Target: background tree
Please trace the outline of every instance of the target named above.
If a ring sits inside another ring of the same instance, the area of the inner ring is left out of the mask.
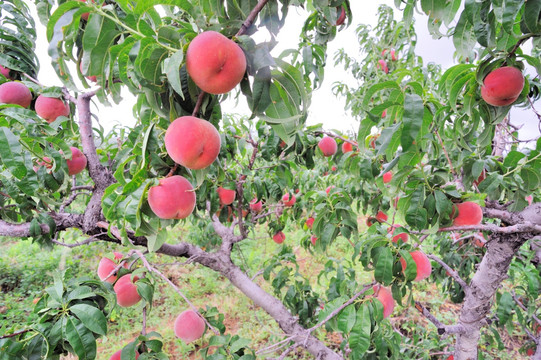
[[[50,60],[66,88],[45,87],[35,79],[38,68],[35,52],[35,25],[26,4],[19,0],[3,0],[1,6],[2,72],[0,130],[0,235],[32,239],[44,246],[92,246],[96,242],[109,242],[123,252],[101,260],[97,276],[73,278],[66,272],[56,272],[52,285],[46,288],[27,324],[0,327],[0,359],[56,358],[69,352],[84,360],[97,357],[96,339],[107,334],[107,320],[116,305],[127,308],[143,300],[142,333],[119,352],[121,359],[167,359],[159,334],[145,329],[157,285],[164,281],[186,300],[189,311],[175,321],[175,334],[186,342],[199,338],[205,325],[210,334],[200,353],[204,359],[251,359],[257,356],[249,341],[227,333],[218,308],[196,309],[177,286],[147,258],[154,253],[199,264],[220,274],[273,318],[286,335],[283,340],[258,351],[275,350],[282,360],[300,347],[317,359],[388,359],[448,356],[461,360],[484,358],[481,338],[504,348],[499,334],[519,324],[530,338],[521,351],[538,348],[539,246],[537,238],[541,230],[539,195],[541,144],[537,139],[523,145],[508,115],[511,106],[530,108],[541,119],[533,104],[539,98],[541,1],[465,1],[395,1],[404,15],[401,23],[394,20],[392,9],[381,6],[377,28],[357,27],[361,56],[355,59],[341,52],[335,58],[359,81],[358,89],[336,83],[336,95],[342,95],[360,127],[355,135],[306,126],[312,92],[322,83],[328,42],[354,19],[348,1],[114,1],[36,1],[41,21],[46,23]],[[444,25],[452,35],[459,63],[445,71],[416,57],[412,14],[417,7],[429,16],[429,29],[437,36]],[[130,130],[116,129],[106,135],[92,124],[90,100],[119,102],[122,87],[138,96],[134,111],[139,122]],[[345,244],[343,259],[329,258],[315,282],[300,272],[296,254],[287,243],[287,223],[308,229],[301,242],[309,251],[326,252]],[[310,10],[297,47],[272,57],[273,40],[258,44],[250,35],[265,30],[276,36],[295,5]],[[447,324],[416,298],[414,284],[427,278],[437,283],[443,295],[462,304],[457,322]],[[265,287],[242,261],[241,247],[259,230],[283,245],[275,255],[258,263]],[[436,341],[423,343],[426,351],[410,347],[425,329],[406,332],[387,320],[396,304],[405,308],[413,306],[437,328],[427,326]],[[220,105],[240,81],[238,97],[247,101],[251,113],[239,118],[222,113]],[[198,236],[184,236],[176,243],[165,242],[169,233],[187,221],[199,230]],[[212,56],[223,52],[230,55],[213,70],[226,78],[213,83]],[[97,85],[80,91],[72,79],[75,75],[87,86],[85,78]],[[333,348],[326,334],[340,333],[340,345]],[[75,230],[85,239],[72,241],[62,234]],[[187,160],[181,157],[205,142],[205,147]],[[359,215],[368,215],[368,229],[358,222]],[[449,334],[454,338],[452,347],[441,346]],[[203,162],[213,148],[219,154]],[[541,350],[535,350],[534,358],[541,359]]]

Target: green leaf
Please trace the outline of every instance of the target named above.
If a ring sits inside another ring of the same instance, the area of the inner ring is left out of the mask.
[[[406,94],[404,102],[403,127],[401,134],[401,144],[404,150],[407,151],[415,140],[420,130],[423,123],[424,107],[422,98],[416,94]]]
[[[374,277],[376,281],[385,285],[389,285],[392,281],[392,271],[393,267],[394,259],[391,249],[387,247],[380,247],[375,260],[375,268]]]
[[[167,228],[162,228],[157,231],[156,234],[148,235],[147,238],[148,240],[147,247],[150,252],[154,252],[161,248],[162,245],[166,242],[168,233]]]
[[[503,165],[506,167],[511,168],[515,168],[518,164],[521,159],[523,159],[526,155],[523,153],[518,151],[512,150],[507,155],[504,161]]]
[[[180,75],[180,68],[184,59],[184,53],[181,49],[175,53],[167,60],[165,68],[167,78],[171,86],[180,96],[184,101],[184,94],[182,90]]]
[[[27,169],[25,166],[23,149],[19,142],[19,140],[8,127],[0,127],[0,157],[2,161],[11,173],[18,179],[23,179],[27,173]]]
[[[65,340],[66,338],[73,350],[80,360],[94,360],[97,352],[96,341],[92,333],[81,321],[74,317],[68,316],[65,321],[65,326],[63,330]]]
[[[371,323],[369,304],[368,305],[365,301],[361,306],[356,313],[356,319],[355,324],[351,331],[349,335],[349,345],[352,350],[357,351],[361,353],[365,353],[368,349],[370,345]]]
[[[539,20],[541,15],[541,0],[528,0],[525,5],[525,8],[523,18],[526,25],[530,32],[535,33],[539,32],[541,28],[541,21]]]
[[[508,321],[512,319],[511,315],[514,309],[515,304],[511,294],[507,291],[502,294],[497,303],[497,310],[496,312],[498,317],[498,321],[501,327]]]
[[[504,0],[503,5],[503,12],[502,25],[505,31],[510,34],[514,34],[513,30],[517,16],[520,10],[523,5],[525,0]]]
[[[81,304],[72,305],[69,309],[84,325],[87,328],[93,332],[102,335],[106,335],[107,331],[107,320],[103,313],[97,308],[93,306],[86,304]]]
[[[338,314],[337,319],[338,329],[345,334],[348,334],[354,326],[356,321],[356,313],[355,306],[352,304],[346,307]]]

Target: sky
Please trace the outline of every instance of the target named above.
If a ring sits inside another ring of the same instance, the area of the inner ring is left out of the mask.
[[[350,1],[353,18],[353,22],[349,27],[339,31],[335,39],[329,43],[327,67],[324,80],[321,87],[313,93],[307,123],[309,125],[321,123],[325,129],[336,129],[342,131],[358,131],[358,122],[345,109],[345,100],[341,98],[335,98],[332,92],[333,82],[342,81],[351,84],[351,77],[340,67],[334,67],[333,56],[340,48],[344,48],[348,54],[354,56],[358,54],[358,47],[355,31],[356,26],[361,23],[375,26],[377,19],[377,8],[382,4],[390,5],[394,10],[393,0],[382,0],[378,1]],[[454,44],[449,38],[433,39],[426,28],[427,16],[416,13],[416,30],[418,37],[416,53],[423,58],[424,63],[434,62],[442,65],[444,69],[453,65]],[[107,130],[118,124],[129,126],[135,125],[136,120],[132,114],[132,108],[136,99],[124,87],[123,96],[124,100],[120,104],[109,107],[99,104],[92,109],[97,116],[101,125]],[[271,52],[276,57],[283,49],[292,48],[297,48],[298,37],[290,34],[300,34],[306,12],[298,8],[292,8],[287,20],[278,37],[278,46]],[[47,42],[44,28],[38,30],[37,52],[41,67],[37,78],[41,83],[49,86],[56,85],[62,85],[56,76],[47,54]],[[532,111],[513,108],[511,112],[511,119],[515,125],[525,124],[520,133],[520,139],[531,139],[539,136],[538,121]],[[238,101],[229,100],[222,104],[222,110],[227,113],[251,114],[245,100],[242,95]],[[265,39],[265,34],[261,32],[254,35],[256,41]],[[402,17],[401,13],[395,10],[395,17]],[[32,11],[35,16],[34,3],[31,3]],[[37,21],[37,27],[42,25]]]

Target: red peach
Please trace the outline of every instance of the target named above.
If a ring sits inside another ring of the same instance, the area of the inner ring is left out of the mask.
[[[381,59],[378,61],[377,68],[379,68],[387,74],[388,74],[389,70],[386,61],[382,59]]]
[[[346,18],[346,14],[345,9],[343,6],[340,6],[339,10],[338,8],[336,9],[340,11],[340,14],[336,22],[336,26],[339,26],[343,24]]]
[[[289,193],[287,193],[282,197],[282,201],[285,207],[292,207],[295,203],[296,202],[296,198],[295,195],[291,195],[291,199]]]
[[[452,355],[451,355],[446,359],[449,360],[454,360],[454,356]]]
[[[382,177],[383,179],[383,183],[386,183],[384,184],[391,182],[393,176],[392,172],[389,171],[389,172],[384,173]]]
[[[109,360],[121,360],[121,354],[122,350],[123,349],[119,350],[112,355]],[[138,359],[139,355],[136,350],[135,355],[135,359]]]
[[[221,203],[225,205],[227,205],[232,204],[235,199],[236,195],[236,190],[226,189],[222,187],[219,187],[217,190],[219,196],[220,202]]]
[[[275,243],[280,244],[285,240],[285,235],[282,231],[278,231],[272,238]]]
[[[524,78],[521,71],[514,67],[506,66],[494,70],[485,77],[481,91],[482,98],[489,104],[495,106],[504,106],[509,105],[516,101],[524,86]]]
[[[474,235],[474,246],[481,248],[485,247],[486,241],[486,240],[482,232],[478,232],[478,233]]]
[[[430,261],[427,256],[423,252],[419,251],[414,251],[410,253],[417,267],[417,274],[414,281],[420,281],[425,279],[429,277],[431,273],[432,269]],[[407,264],[404,258],[400,259],[403,271],[405,272]]]
[[[316,245],[317,237],[314,235],[312,235],[310,239],[311,242],[314,247]]]
[[[529,348],[527,351],[527,355],[530,356],[534,355],[535,353],[535,349],[533,348]]]
[[[41,95],[36,99],[35,106],[35,110],[38,115],[44,119],[49,123],[53,122],[60,116],[66,116],[66,117],[70,115],[70,108],[68,104],[64,103],[64,101],[58,98],[54,98]]]
[[[258,201],[257,198],[255,198],[251,200],[249,205],[251,210],[257,213],[261,212],[262,208],[262,201]]]
[[[86,157],[78,148],[74,147],[70,147],[71,152],[72,156],[71,160],[66,160],[67,165],[68,167],[68,171],[70,176],[78,174],[83,171],[86,167],[87,163],[87,159]]]
[[[325,136],[319,141],[318,146],[319,148],[322,152],[324,156],[329,157],[335,154],[337,150],[337,144],[333,137]]]
[[[160,179],[159,185],[151,187],[148,192],[148,202],[153,212],[159,217],[163,219],[181,219],[185,218],[191,214],[195,208],[196,198],[192,185],[187,179],[178,175],[167,178]]]
[[[397,59],[397,57],[394,49],[391,49],[390,53],[391,55],[391,59],[392,61],[396,61]]]
[[[306,226],[310,229],[312,229],[313,225],[313,224],[315,220],[313,217],[309,217],[306,221]]]
[[[176,319],[174,325],[174,331],[175,335],[186,343],[189,343],[202,337],[206,327],[205,322],[199,314],[192,310],[184,310]]]
[[[221,94],[226,93],[233,89],[243,79],[246,69],[246,58],[242,49],[233,41],[218,32],[212,31],[206,31],[196,36],[189,45],[186,54],[186,68],[189,75],[199,88],[208,93],[213,94]]]
[[[0,73],[5,77],[10,80],[14,80],[13,79],[10,75],[10,69],[6,68],[1,65],[0,66]]]
[[[528,203],[528,205],[531,205],[533,201],[533,196],[531,195],[529,195],[525,197],[525,199]]]
[[[337,167],[336,166],[332,166],[331,170],[334,171],[338,170],[337,169]]]
[[[473,202],[466,202],[462,203],[458,203],[453,206],[453,210],[451,216],[452,218],[457,210],[458,215],[453,221],[453,226],[477,225],[480,224],[483,218],[483,213],[481,207],[477,204]]]
[[[382,222],[387,221],[388,217],[384,212],[380,210],[376,215],[374,219],[374,217],[371,217],[367,218],[366,223],[368,227],[372,226],[372,221],[375,220],[379,222]]]
[[[409,239],[409,235],[406,233],[404,232],[392,237],[392,242],[396,243],[399,241],[397,240],[402,240],[404,243],[408,241]],[[388,229],[388,233],[392,236],[394,232],[394,230],[400,227],[402,227],[402,225],[396,224],[394,225]]]
[[[177,163],[191,169],[202,169],[207,167],[214,162],[220,152],[221,140],[218,130],[208,121],[191,116],[185,116],[175,119],[169,126],[166,132],[164,140],[166,149],[169,156]]]
[[[379,285],[373,285],[373,289],[375,293],[376,299],[380,301],[383,306],[383,317],[386,318],[394,311],[395,303],[391,293],[388,289]]]
[[[88,20],[90,13],[85,13],[81,14],[81,19],[84,19],[82,20],[88,21]],[[81,2],[86,2],[86,0],[77,0]],[[94,0],[92,0],[92,3],[94,3]]]
[[[387,109],[385,109],[382,113],[381,118],[385,118],[387,114]]]
[[[342,151],[345,155],[345,153],[353,151],[353,146],[352,144],[348,142],[344,142],[342,145]]]
[[[326,189],[327,196],[328,194],[329,196],[330,191],[334,188],[336,187],[333,185],[332,186],[328,186]]]
[[[114,261],[106,257],[103,257],[98,264],[98,268],[97,273],[100,279],[100,280],[108,282],[112,284],[116,281],[117,277],[115,275],[108,277],[109,274],[115,269],[118,264]],[[120,260],[124,256],[120,253],[114,251],[114,256],[115,260]],[[125,262],[124,266],[126,269],[129,265]]]
[[[9,104],[15,104],[27,108],[30,106],[32,99],[32,95],[30,91],[27,86],[20,82],[10,81],[11,82],[6,82],[0,85],[0,103]]]
[[[131,274],[127,274],[123,276],[115,283],[114,288],[117,298],[117,302],[119,306],[124,307],[128,307],[132,306],[136,304],[141,300],[141,296],[137,293],[137,288],[135,284],[139,277],[135,276],[132,281]]]

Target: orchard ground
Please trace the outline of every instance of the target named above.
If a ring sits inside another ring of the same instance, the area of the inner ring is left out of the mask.
[[[17,241],[3,238],[0,243],[0,323],[24,323],[31,314],[34,301],[52,281],[51,273],[55,268],[69,269],[74,277],[88,275],[97,277],[97,267],[101,257],[119,249],[95,242],[91,247],[59,248],[49,251],[44,251],[28,241]],[[225,314],[225,323],[228,334],[237,334],[252,341],[252,345],[257,351],[283,339],[283,335],[273,319],[242,295],[228,282],[214,272],[200,265],[160,266],[170,280],[179,279],[176,283],[184,293],[197,307],[214,306]],[[269,258],[284,246],[291,246],[298,259],[299,271],[315,284],[329,257],[346,261],[352,256],[352,247],[345,241],[336,241],[327,254],[307,252],[299,243],[311,233],[307,229],[285,228],[286,239],[282,245],[275,244],[264,227],[250,236],[250,240],[240,243],[242,256],[234,260],[249,270],[248,274],[252,276],[258,273],[258,259]],[[164,336],[165,352],[169,354],[171,359],[199,359],[197,350],[209,340],[208,330],[202,339],[187,345],[173,335],[173,324],[176,316],[186,309],[186,305],[170,286],[161,282],[156,291],[153,309],[149,314],[147,326],[149,331],[156,330]],[[128,308],[117,307],[111,318],[108,335],[98,340],[98,360],[106,360],[122,346],[133,340],[140,332],[141,304]],[[435,332],[426,332],[424,338],[408,338],[420,328],[430,328],[431,324],[413,307],[404,308],[397,305],[394,312],[388,319],[395,330],[403,335],[405,347],[417,347],[422,355],[428,356],[435,351],[423,350],[423,345],[429,343],[443,351],[452,341],[429,336]],[[441,322],[451,322],[458,316],[461,306],[439,296],[438,284],[431,280],[415,283],[413,293],[416,300],[432,306],[432,311]],[[513,336],[509,336],[505,330],[499,332],[506,349],[484,342],[480,344],[488,359],[510,360],[515,359],[530,359],[517,351],[528,339],[519,334],[518,328]],[[180,242],[179,236],[192,237],[198,232],[188,224],[170,232],[167,241],[172,244]],[[326,338],[337,350],[342,339],[338,333],[325,333]],[[153,264],[172,264],[163,256],[149,253],[148,258]],[[357,266],[361,282],[370,282],[372,274]],[[285,359],[310,359],[311,355],[299,350]],[[328,283],[322,278],[322,283],[314,290],[323,291]],[[271,285],[264,281],[258,281],[268,291],[272,291]],[[366,218],[358,218],[359,225],[364,231]],[[78,237],[77,231],[69,231],[64,237]],[[445,271],[433,263],[434,272]],[[261,354],[260,358],[272,357],[273,353]],[[70,355],[61,359],[70,360],[77,358]],[[447,357],[431,357],[439,360]]]

